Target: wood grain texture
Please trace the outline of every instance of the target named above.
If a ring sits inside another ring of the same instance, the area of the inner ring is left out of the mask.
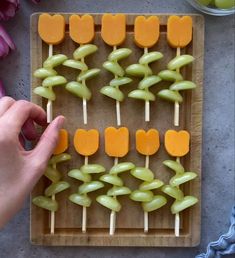
[[[99,93],[99,89],[111,80],[112,76],[102,68],[102,64],[113,49],[103,42],[100,36],[102,14],[94,14],[96,35],[94,42],[100,50],[86,59],[88,66],[102,69],[101,74],[96,78],[88,82],[88,83],[94,97],[88,102],[88,126],[83,126],[82,109],[82,101],[69,93],[63,88],[56,87],[57,98],[54,104],[54,115],[63,114],[67,119],[65,127],[69,132],[70,146],[68,151],[73,157],[72,161],[58,166],[62,172],[65,180],[71,184],[71,189],[57,195],[60,208],[56,214],[55,235],[49,235],[49,212],[31,205],[31,242],[38,245],[113,246],[181,246],[186,247],[198,245],[200,241],[201,213],[201,143],[202,139],[203,61],[204,39],[204,18],[200,15],[192,15],[193,23],[193,42],[180,52],[191,54],[195,57],[194,65],[183,68],[182,72],[186,79],[194,81],[197,85],[196,90],[183,92],[184,101],[180,108],[180,127],[175,130],[184,129],[189,131],[191,135],[190,153],[181,161],[188,171],[195,171],[199,174],[196,179],[181,186],[186,195],[194,195],[199,199],[199,203],[181,213],[181,228],[180,237],[176,238],[174,234],[174,216],[169,212],[173,199],[167,197],[168,203],[165,207],[149,214],[149,234],[143,234],[143,212],[141,206],[126,197],[119,197],[123,209],[117,214],[117,228],[114,236],[109,237],[109,210],[93,201],[92,205],[88,210],[87,233],[83,234],[81,230],[81,222],[82,208],[68,201],[68,196],[75,191],[81,183],[68,177],[67,172],[72,168],[78,168],[84,163],[84,159],[76,153],[72,145],[73,136],[77,128],[95,128],[99,130],[101,144],[98,152],[89,159],[89,163],[100,163],[108,169],[113,165],[113,160],[104,154],[104,129],[109,126],[116,126],[115,107],[115,102]],[[162,166],[162,161],[170,158],[164,149],[163,140],[165,130],[174,129],[173,122],[173,113],[174,105],[158,98],[151,106],[151,120],[148,124],[144,122],[144,102],[127,98],[121,105],[122,123],[130,129],[130,137],[131,141],[129,154],[119,161],[131,161],[140,166],[144,166],[145,158],[135,151],[135,130],[142,129],[156,128],[160,131],[161,147],[157,154],[150,157],[150,167],[154,172],[156,177],[167,183],[174,173]],[[37,13],[31,16],[31,73],[42,65],[48,54],[48,46],[42,42],[37,33],[37,23],[39,14]],[[166,24],[169,14],[150,14],[159,16],[160,22],[160,40],[151,50],[161,51],[165,57],[151,66],[155,74],[166,68],[166,64],[175,56],[176,50],[169,47],[166,40]],[[123,45],[132,49],[132,55],[120,64],[124,67],[136,62],[144,52],[133,43],[133,21],[138,14],[127,14],[127,37]],[[59,45],[54,47],[54,53],[63,53],[72,58],[73,51],[79,46],[69,38],[67,31],[65,41]],[[42,194],[49,181],[43,176],[32,192],[32,197]],[[134,190],[141,182],[135,179],[129,174],[121,175],[127,186]],[[61,67],[57,70],[69,80],[74,80],[77,74],[75,70]],[[32,93],[31,101],[46,109],[46,101]],[[125,96],[136,87],[139,80],[134,79],[132,84],[123,88]],[[165,81],[152,89],[155,95],[160,90],[169,86]],[[98,194],[106,192],[110,185],[90,195],[94,201]],[[32,77],[31,86],[32,90],[42,82]],[[67,23],[70,14],[64,14]]]

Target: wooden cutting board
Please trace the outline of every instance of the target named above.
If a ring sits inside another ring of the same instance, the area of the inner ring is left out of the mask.
[[[194,171],[198,174],[197,178],[183,185],[182,189],[186,195],[194,195],[199,199],[199,203],[181,213],[181,228],[180,237],[174,237],[174,218],[169,209],[174,199],[167,197],[169,203],[162,208],[149,214],[149,234],[143,234],[143,212],[140,204],[132,201],[127,197],[119,198],[123,209],[117,214],[116,231],[114,236],[109,237],[109,210],[98,204],[95,200],[96,196],[104,193],[108,190],[108,186],[90,195],[94,201],[88,211],[87,234],[81,233],[81,221],[82,207],[72,203],[67,199],[70,194],[76,192],[78,187],[81,183],[67,176],[68,171],[72,168],[79,168],[84,162],[83,158],[76,153],[72,145],[74,132],[78,128],[84,128],[88,129],[95,128],[100,131],[100,139],[101,145],[98,152],[88,160],[92,163],[100,163],[108,169],[113,165],[113,160],[104,154],[104,129],[109,126],[116,126],[115,102],[99,93],[99,89],[112,79],[110,73],[101,68],[103,63],[112,49],[103,42],[100,35],[102,14],[93,14],[95,22],[95,28],[96,34],[94,42],[99,48],[98,52],[86,59],[89,67],[102,69],[101,74],[88,83],[93,95],[92,99],[88,103],[88,126],[83,125],[81,99],[75,97],[69,93],[62,87],[55,90],[57,98],[54,104],[54,116],[61,114],[67,118],[65,128],[69,131],[70,145],[68,152],[72,155],[72,161],[59,166],[65,180],[71,184],[71,189],[59,194],[57,198],[60,208],[56,213],[55,234],[51,236],[49,226],[49,212],[31,204],[31,242],[38,245],[113,246],[176,246],[188,247],[198,245],[200,240],[201,214],[201,151],[202,129],[202,98],[204,35],[204,20],[202,16],[192,14],[193,24],[193,39],[191,44],[180,52],[183,53],[192,54],[195,58],[193,65],[183,68],[182,72],[186,80],[191,80],[197,84],[197,89],[183,92],[184,101],[180,109],[180,128],[173,128],[173,104],[157,98],[155,102],[151,103],[151,122],[147,124],[144,120],[144,102],[127,98],[121,104],[122,124],[130,129],[130,153],[120,161],[131,161],[140,166],[144,166],[144,157],[138,154],[135,149],[135,130],[140,129],[156,128],[160,131],[161,147],[158,153],[150,158],[150,167],[154,172],[156,177],[167,183],[174,174],[162,165],[162,161],[170,158],[164,149],[163,138],[165,131],[169,129],[184,129],[189,131],[191,135],[190,153],[181,161],[188,171]],[[155,74],[166,68],[166,64],[175,56],[176,51],[168,46],[166,39],[166,25],[169,14],[140,14],[145,16],[156,15],[160,18],[160,38],[157,44],[151,49],[164,53],[164,58],[156,62],[151,66]],[[41,67],[48,54],[48,46],[42,42],[37,33],[38,13],[31,15],[31,75],[34,70]],[[136,62],[143,53],[141,49],[135,46],[133,39],[134,19],[138,14],[127,14],[127,37],[122,46],[131,48],[133,52],[131,56],[120,63],[124,67]],[[54,54],[59,53],[67,54],[71,59],[73,51],[78,47],[69,37],[67,25],[66,37],[64,42],[54,48]],[[32,191],[32,197],[43,194],[44,189],[51,183],[43,176]],[[76,78],[77,72],[72,69],[61,67],[57,71],[70,81]],[[122,176],[126,185],[135,190],[140,183],[128,173]],[[31,100],[46,109],[46,101],[32,93]],[[128,86],[122,88],[125,96],[138,85],[138,79]],[[154,94],[169,85],[164,82],[152,88]],[[31,86],[31,90],[40,85],[41,81],[31,76]],[[70,14],[64,14],[67,24]]]

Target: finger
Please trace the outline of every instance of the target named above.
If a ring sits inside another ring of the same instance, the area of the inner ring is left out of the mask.
[[[36,140],[38,136],[34,123],[32,119],[28,119],[25,123],[22,128],[22,132],[26,139],[30,141],[35,140]]]
[[[9,97],[4,97],[0,99],[0,118],[15,102],[15,100]]]
[[[25,122],[29,119],[31,119],[41,126],[46,125],[46,114],[44,110],[40,107],[30,102],[24,100],[20,100],[18,101],[17,101],[6,111],[2,117],[3,123],[7,125],[8,127],[9,128],[14,129],[18,135],[21,129]]]
[[[32,152],[32,160],[35,164],[37,167],[37,164],[40,168],[41,166],[46,165],[54,150],[57,144],[60,129],[62,128],[65,119],[63,116],[59,116],[49,124],[47,128],[42,135],[37,145]]]

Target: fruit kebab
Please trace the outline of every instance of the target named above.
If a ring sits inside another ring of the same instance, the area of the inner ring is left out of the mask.
[[[185,172],[184,168],[180,162],[180,158],[186,155],[189,151],[190,136],[188,132],[184,130],[178,132],[173,130],[168,130],[165,134],[165,148],[169,155],[176,157],[176,161],[170,160],[166,160],[162,163],[176,173],[170,180],[169,185],[162,186],[162,191],[168,195],[174,198],[175,200],[171,207],[171,211],[175,216],[175,236],[179,237],[180,231],[180,217],[179,213],[188,208],[194,205],[198,202],[197,198],[193,196],[184,196],[184,193],[180,189],[180,185],[196,178],[197,174],[194,172]]]
[[[126,72],[129,76],[130,75],[137,77],[144,77],[138,84],[138,89],[131,91],[128,95],[128,97],[145,101],[145,121],[148,122],[150,121],[150,101],[154,101],[156,99],[154,94],[148,89],[162,80],[158,75],[153,75],[153,72],[149,65],[154,62],[162,58],[163,54],[159,52],[155,51],[149,52],[149,48],[153,47],[157,42],[159,38],[159,26],[160,28],[159,20],[157,16],[151,16],[147,18],[143,16],[137,16],[135,20],[134,29],[134,39],[137,46],[144,49],[144,54],[140,58],[137,64],[133,64],[127,67]]]
[[[105,168],[98,164],[88,164],[88,157],[95,154],[99,147],[99,133],[96,129],[86,130],[82,129],[78,129],[75,133],[74,138],[74,147],[78,154],[84,156],[84,165],[79,168],[81,169],[73,169],[69,171],[68,175],[73,178],[79,180],[84,183],[78,187],[78,192],[73,194],[69,196],[69,200],[74,203],[83,207],[82,212],[82,232],[86,234],[87,228],[87,208],[91,206],[92,200],[87,194],[102,188],[105,185],[99,181],[92,181],[91,174],[97,174],[105,172]]]
[[[117,129],[113,127],[109,127],[105,129],[105,151],[107,155],[114,158],[114,166],[110,169],[109,174],[106,174],[100,177],[100,180],[113,185],[112,189],[109,189],[106,195],[102,195],[98,196],[96,200],[102,205],[107,208],[111,210],[110,217],[110,232],[109,230],[110,235],[114,235],[116,226],[116,212],[119,212],[121,209],[121,205],[117,199],[117,196],[126,195],[130,194],[131,190],[127,187],[123,185],[123,181],[118,175],[121,173],[129,171],[135,167],[133,163],[129,162],[124,162],[118,163],[118,159],[125,156],[129,150],[129,133],[128,128],[122,127]]]
[[[34,93],[48,99],[47,108],[47,122],[50,123],[53,119],[53,105],[52,103],[56,98],[53,88],[55,86],[62,85],[66,83],[67,81],[65,77],[57,75],[57,73],[53,68],[63,63],[67,58],[65,55],[61,54],[53,55],[53,45],[59,44],[64,40],[65,34],[65,19],[62,15],[56,14],[57,15],[52,15],[45,13],[39,16],[38,25],[38,32],[40,37],[45,43],[49,45],[48,57],[43,64],[43,67],[38,69],[34,72],[34,76],[38,78],[44,79],[41,86],[35,88]]]
[[[43,196],[38,196],[34,198],[33,198],[32,202],[37,206],[50,211],[51,212],[50,221],[50,233],[54,235],[55,229],[55,213],[58,209],[58,203],[55,198],[55,195],[69,188],[70,187],[69,183],[65,181],[61,181],[61,174],[57,169],[57,164],[60,163],[67,161],[71,159],[71,156],[64,152],[67,150],[68,146],[68,133],[65,129],[61,129],[59,135],[59,140],[55,149],[52,157],[49,161],[47,168],[44,174],[52,183],[49,187],[46,188]]]
[[[126,35],[126,16],[123,14],[118,14],[114,15],[110,14],[104,14],[102,18],[101,36],[105,43],[110,46],[113,47],[113,51],[108,55],[108,61],[103,63],[103,67],[114,75],[114,79],[111,80],[108,86],[101,87],[100,93],[113,99],[116,101],[116,113],[117,125],[120,126],[121,124],[121,119],[120,102],[124,101],[124,96],[123,92],[118,87],[123,86],[132,82],[132,79],[124,76],[125,72],[118,62],[123,59],[127,58],[132,52],[130,48],[116,48],[120,45],[125,41]]]
[[[66,90],[78,97],[82,98],[83,106],[83,120],[84,124],[87,124],[87,103],[91,98],[92,95],[90,90],[87,86],[86,81],[98,75],[101,70],[96,68],[89,69],[85,62],[85,58],[90,55],[94,53],[98,50],[97,46],[91,43],[95,36],[94,26],[94,21],[92,16],[87,14],[80,17],[79,15],[71,15],[69,19],[69,35],[72,40],[80,45],[73,53],[73,59],[66,60],[63,65],[71,68],[76,69],[81,71],[77,77],[77,81],[72,81],[66,84]]]

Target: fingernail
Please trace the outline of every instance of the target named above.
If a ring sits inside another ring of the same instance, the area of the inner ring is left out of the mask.
[[[65,120],[65,117],[64,116],[60,116],[55,119],[57,119],[56,124],[57,128],[60,129],[62,128]]]

